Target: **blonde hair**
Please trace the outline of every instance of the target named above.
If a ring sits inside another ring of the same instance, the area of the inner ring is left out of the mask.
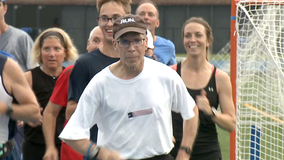
[[[51,28],[47,29],[40,34],[37,38],[31,52],[33,60],[33,63],[38,64],[42,64],[42,56],[41,51],[43,40],[49,37],[53,37],[58,39],[64,48],[66,52],[66,56],[65,61],[70,62],[74,62],[78,57],[78,51],[76,47],[74,45],[71,38],[70,37],[63,29],[57,28],[53,27],[55,28]],[[60,35],[58,36],[54,35],[56,34]],[[50,34],[50,33],[54,33],[55,34]]]
[[[131,6],[132,0],[97,0],[97,4],[96,7],[97,5],[97,10],[100,16],[100,11],[103,4],[110,2],[115,2],[123,7],[124,10],[126,14],[131,14]]]

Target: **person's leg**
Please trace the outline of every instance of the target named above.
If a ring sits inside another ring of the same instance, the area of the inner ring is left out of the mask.
[[[23,156],[22,151],[22,145],[24,140],[24,136],[23,136],[24,134],[23,127],[19,128],[18,127],[18,132],[16,134],[14,138],[15,143],[15,147],[17,144],[17,148],[15,148],[13,149],[13,153],[14,159],[18,159],[18,157],[21,157],[19,160],[22,160],[22,156]]]
[[[0,160],[16,160],[18,159],[14,159],[13,156],[12,152],[10,152],[5,158],[1,159]]]
[[[19,147],[18,143],[14,140],[14,147],[11,152],[14,160],[22,160],[22,152]]]

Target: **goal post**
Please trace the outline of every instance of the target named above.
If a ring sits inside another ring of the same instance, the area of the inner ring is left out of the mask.
[[[284,159],[284,0],[232,0],[231,23],[231,78],[233,90],[233,96],[236,108],[236,113],[237,123],[235,132],[231,133],[230,156],[230,160],[277,160]]]
[[[236,19],[236,4],[235,0],[232,0],[231,5],[231,11],[230,36],[231,47],[230,50],[231,53],[230,58],[230,77],[232,85],[232,92],[234,104],[236,104],[236,29],[235,25]],[[230,133],[230,160],[235,160],[236,158],[236,151],[235,153],[236,145],[236,130],[234,130],[234,131]]]

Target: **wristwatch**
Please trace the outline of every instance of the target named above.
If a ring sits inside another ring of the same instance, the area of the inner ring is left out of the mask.
[[[184,150],[188,155],[191,155],[192,151],[189,147],[186,147],[182,146],[178,149]]]
[[[213,114],[209,116],[211,117],[215,117],[217,113],[217,111],[215,107],[211,107],[212,112]]]
[[[13,109],[11,105],[7,104],[8,105],[8,109],[6,111],[6,115],[9,116],[13,113]]]
[[[94,147],[90,152],[89,157],[92,159],[90,160],[95,159],[96,159],[96,158],[98,155],[100,148],[98,145]]]

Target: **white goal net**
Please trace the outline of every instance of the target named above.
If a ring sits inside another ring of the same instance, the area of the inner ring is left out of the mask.
[[[237,45],[236,57],[237,61],[236,72],[237,77],[236,81],[237,111],[236,146],[236,160],[284,160],[284,0],[242,0],[237,3],[236,23]]]

